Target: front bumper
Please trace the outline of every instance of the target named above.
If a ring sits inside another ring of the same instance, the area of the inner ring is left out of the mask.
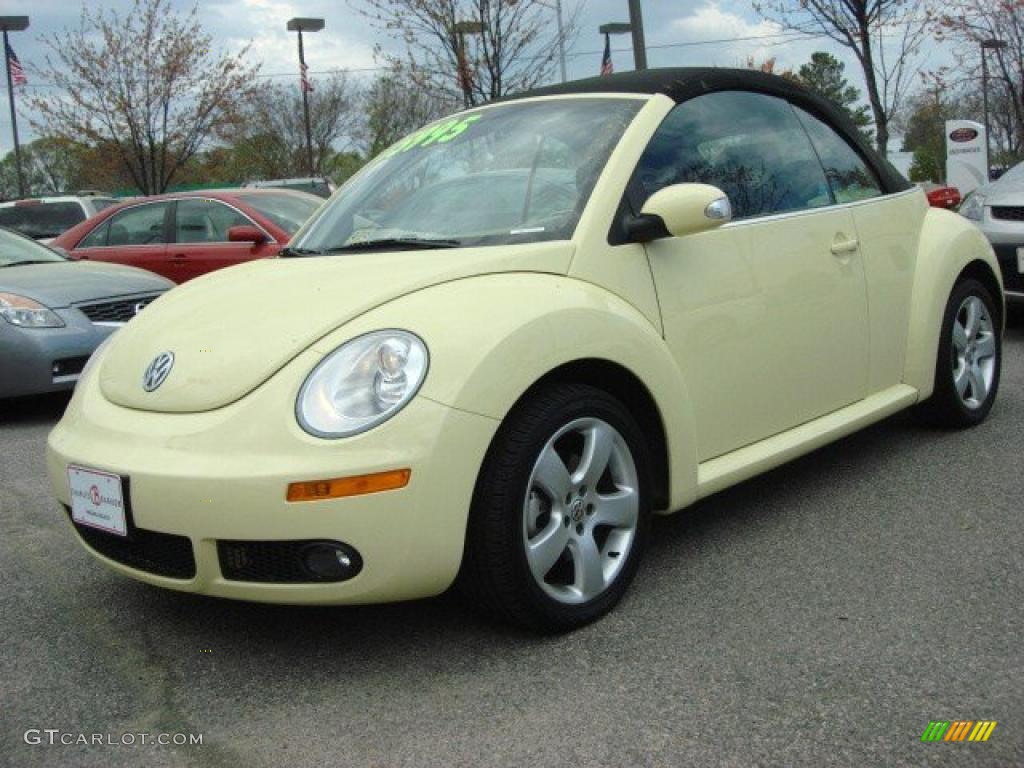
[[[1024,221],[1017,221],[994,218],[990,207],[985,206],[983,222],[976,222],[992,245],[1000,265],[1007,302],[1024,302],[1024,275],[1020,272],[1017,256],[1017,247],[1024,247]]]
[[[65,327],[51,328],[17,328],[0,318],[0,398],[39,394],[72,389],[85,362],[95,349],[115,328],[91,323],[81,312],[73,308],[53,310],[65,323]]]
[[[1024,274],[1020,273],[1017,251],[1018,247],[1024,248],[1024,237],[1019,244],[993,244],[993,248],[996,254],[1000,267],[1007,301],[1017,303],[1024,302]]]
[[[83,546],[112,569],[145,582],[174,589],[222,597],[266,602],[332,604],[390,601],[438,595],[451,584],[460,566],[470,500],[481,462],[499,422],[453,409],[420,396],[386,423],[359,436],[333,441],[310,437],[295,424],[293,406],[299,383],[320,357],[307,351],[242,400],[213,411],[189,414],[150,413],[119,407],[104,399],[93,373],[79,388],[64,417],[49,437],[47,458],[50,480],[59,502],[70,505],[67,466],[73,464],[126,476],[133,525],[142,531],[185,538],[194,555],[195,573],[192,578],[171,578],[148,570],[148,562],[115,554],[116,560],[105,556],[78,537]],[[218,555],[218,542],[285,542],[295,540],[334,540],[356,548],[363,560],[362,571],[348,581],[323,583],[261,583],[225,578]],[[332,500],[290,503],[284,499],[288,483],[358,475],[401,468],[412,469],[409,485],[402,489]]]

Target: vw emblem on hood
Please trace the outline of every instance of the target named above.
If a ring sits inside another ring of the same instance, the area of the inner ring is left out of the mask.
[[[145,370],[143,378],[143,387],[145,391],[152,392],[162,385],[168,376],[173,366],[174,360],[174,354],[169,351],[165,351],[156,356]]]

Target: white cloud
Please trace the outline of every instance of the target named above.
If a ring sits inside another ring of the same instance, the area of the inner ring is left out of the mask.
[[[776,71],[798,67],[809,59],[812,51],[835,47],[824,40],[791,36],[777,23],[760,18],[745,16],[713,0],[698,7],[688,14],[674,19],[671,23],[672,32],[686,42],[729,40],[729,42],[694,47],[706,64],[717,66],[745,66],[748,56],[758,63],[770,58],[776,58]]]

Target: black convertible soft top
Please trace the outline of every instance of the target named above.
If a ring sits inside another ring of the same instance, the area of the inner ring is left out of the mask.
[[[911,184],[873,149],[842,109],[791,80],[753,70],[724,68],[695,67],[691,68],[661,68],[627,72],[578,80],[535,89],[508,97],[504,100],[514,100],[539,96],[596,93],[664,94],[679,104],[700,95],[721,91],[732,90],[750,91],[783,98],[813,114],[832,126],[852,144],[876,172],[886,192],[897,192],[911,188]]]

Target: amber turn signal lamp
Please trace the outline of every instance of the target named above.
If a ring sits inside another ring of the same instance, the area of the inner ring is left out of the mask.
[[[287,501],[292,502],[313,501],[361,495],[403,488],[408,484],[411,474],[411,469],[402,469],[342,478],[291,483],[287,490]]]

